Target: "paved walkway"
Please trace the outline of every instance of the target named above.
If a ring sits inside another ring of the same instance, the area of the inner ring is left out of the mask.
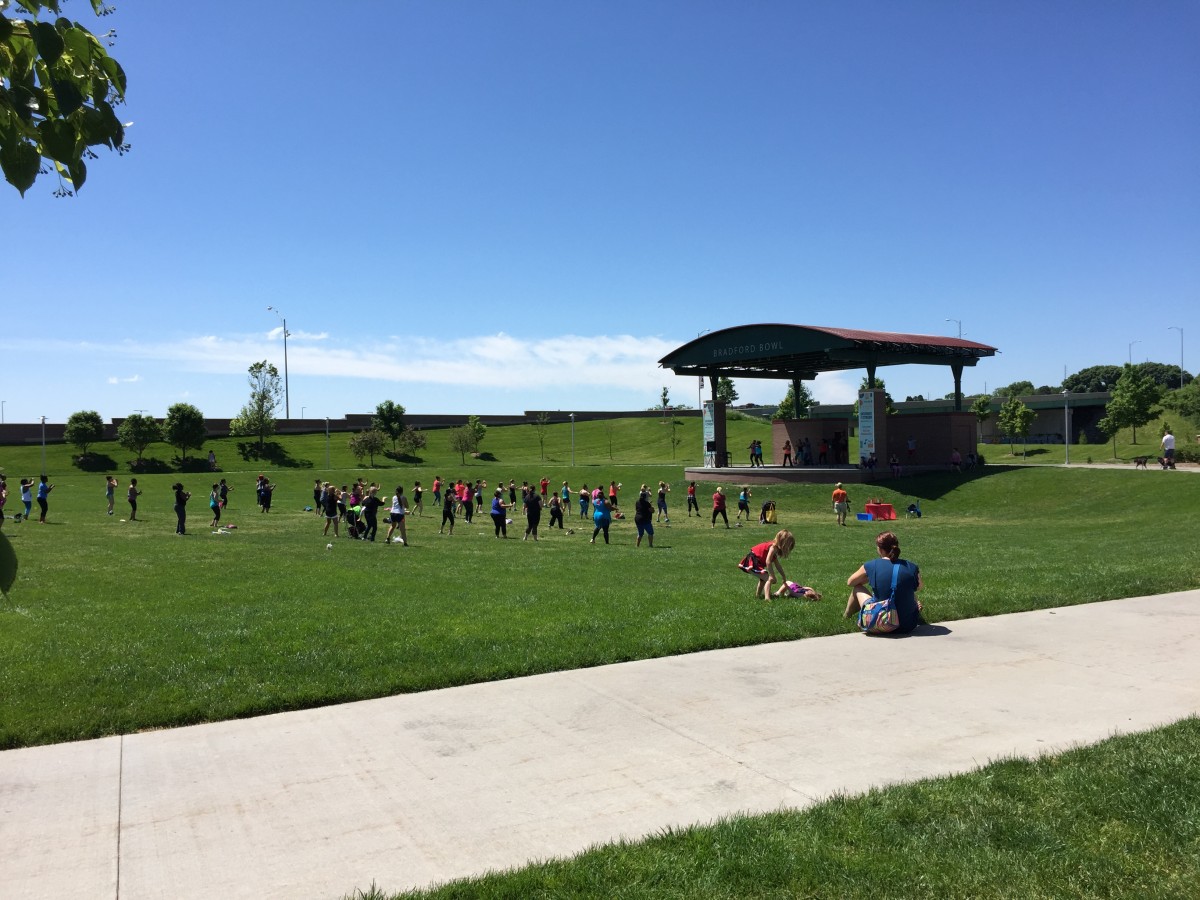
[[[0,753],[0,897],[15,898],[336,898],[373,882],[390,891],[578,851],[593,844],[732,814],[806,806],[836,791],[862,792],[886,776],[898,781],[972,769],[997,757],[1038,755],[1122,733],[1147,729],[1200,712],[1200,590],[959,622],[896,641],[847,635],[615,665],[251,719]],[[886,772],[858,763],[866,748],[892,755]]]

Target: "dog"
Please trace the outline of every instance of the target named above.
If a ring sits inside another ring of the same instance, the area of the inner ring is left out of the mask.
[[[1148,456],[1140,456],[1134,458],[1135,469],[1147,469]]]

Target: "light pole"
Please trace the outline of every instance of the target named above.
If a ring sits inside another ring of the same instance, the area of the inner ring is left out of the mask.
[[[1180,341],[1180,389],[1182,389],[1184,385],[1183,343],[1183,328],[1178,326],[1169,326],[1168,330],[1175,330],[1179,331]]]
[[[4,424],[4,408],[6,404],[6,400],[0,400],[0,424]]]
[[[575,464],[575,413],[570,413],[571,427],[571,462],[573,468]]]
[[[289,335],[287,327],[286,319],[278,309],[272,306],[267,306],[268,311],[274,311],[281,321],[283,330],[285,373],[285,418],[290,419],[290,400],[288,378],[288,362],[287,339]]]
[[[1061,392],[1064,399],[1064,437],[1065,465],[1069,465],[1069,450],[1071,433],[1070,428],[1069,405],[1069,391],[1065,389]]]
[[[947,322],[953,322],[957,324],[958,338],[961,339],[962,337],[962,324],[961,320],[956,319],[952,318],[948,318],[944,320]]]
[[[329,417],[327,415],[326,420],[326,469],[331,469],[330,446]]]
[[[305,417],[306,406],[302,406],[302,421]]]
[[[1132,365],[1132,348],[1135,344],[1140,343],[1140,340],[1134,340],[1128,344],[1128,360],[1130,365]]]
[[[41,418],[41,457],[42,461],[41,466],[41,474],[46,475],[46,447],[45,430],[46,416],[42,415]]]

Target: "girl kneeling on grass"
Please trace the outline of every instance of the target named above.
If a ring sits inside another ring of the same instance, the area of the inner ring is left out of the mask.
[[[769,599],[771,587],[775,580],[771,571],[772,567],[778,574],[779,588],[773,595],[778,598],[789,591],[787,578],[782,566],[781,560],[789,556],[795,546],[795,538],[790,531],[780,530],[771,541],[761,543],[753,547],[738,565],[744,571],[756,576],[759,580],[755,590],[755,598]],[[814,596],[816,600],[821,596],[814,591],[804,596]]]

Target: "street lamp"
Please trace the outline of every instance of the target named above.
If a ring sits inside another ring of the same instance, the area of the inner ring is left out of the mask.
[[[1135,344],[1140,343],[1140,340],[1134,340],[1128,344],[1128,360],[1130,365],[1132,365],[1132,348]]]
[[[41,456],[42,460],[41,469],[41,474],[46,475],[46,447],[45,430],[46,416],[42,415],[41,418]]]
[[[330,445],[329,418],[327,415],[326,420],[326,468],[327,470],[331,468],[330,453]]]
[[[4,424],[4,408],[6,404],[6,400],[0,400],[0,424]]]
[[[1064,437],[1065,465],[1069,465],[1069,450],[1071,433],[1070,428],[1069,405],[1069,398],[1070,392],[1065,389],[1061,392],[1064,399]]]
[[[274,311],[281,321],[283,330],[284,351],[285,373],[285,418],[290,419],[290,401],[288,381],[288,363],[287,340],[289,335],[287,327],[286,319],[278,309],[272,306],[267,306],[268,311]]]
[[[948,318],[944,320],[947,322],[952,322],[956,323],[958,332],[958,338],[961,339],[962,337],[962,324],[961,320],[956,319],[952,318]]]
[[[571,421],[571,462],[573,468],[575,464],[575,413],[573,412],[569,414]]]
[[[1184,385],[1183,345],[1183,328],[1178,326],[1169,326],[1168,330],[1175,330],[1179,331],[1180,339],[1180,388],[1182,389]]]
[[[302,406],[302,421],[305,417],[306,406]]]

